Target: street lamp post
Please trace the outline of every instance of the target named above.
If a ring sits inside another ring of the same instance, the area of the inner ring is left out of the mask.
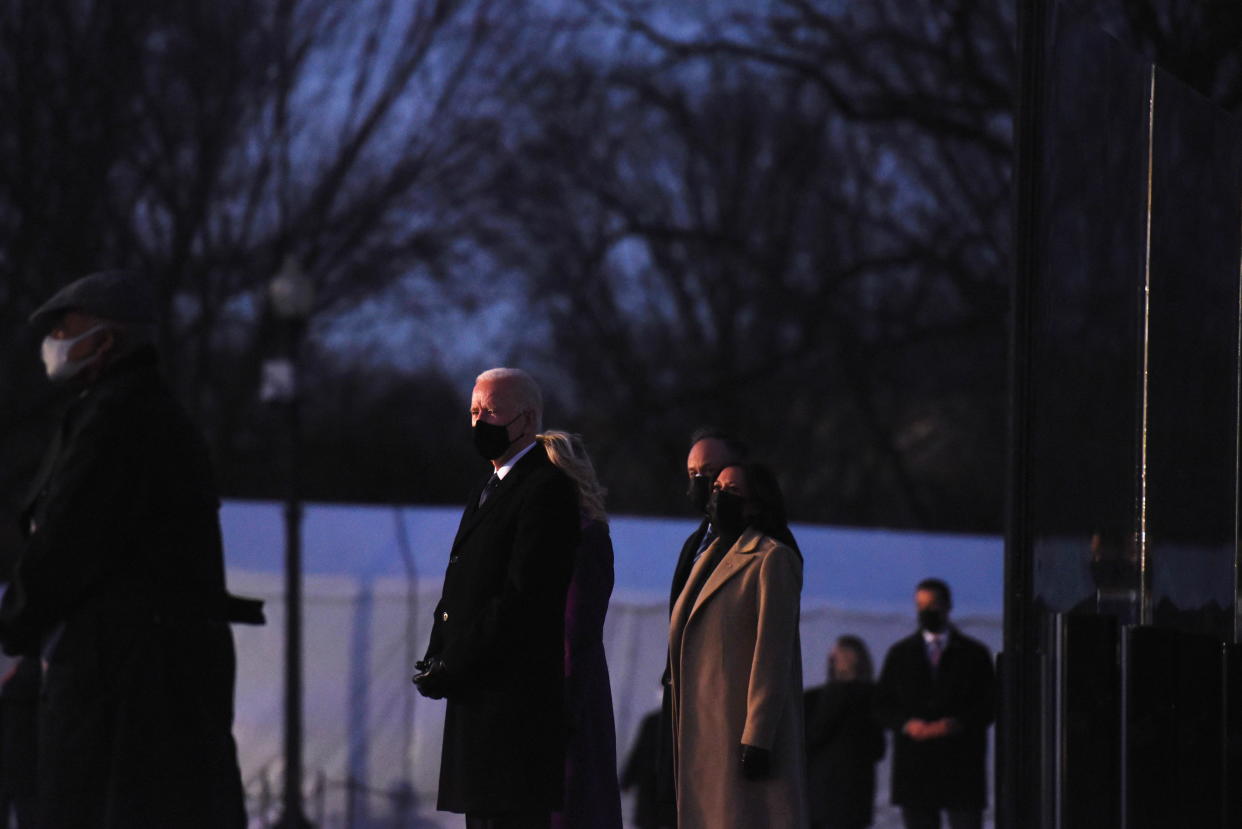
[[[282,356],[264,363],[262,398],[272,402],[283,403],[286,417],[286,498],[284,511],[286,543],[285,560],[286,623],[284,748],[285,752],[285,770],[282,812],[275,829],[308,829],[311,825],[304,812],[302,788],[302,671],[301,530],[302,508],[299,486],[301,429],[300,351],[305,330],[314,302],[313,286],[293,257],[287,257],[267,288],[270,306],[280,324],[283,343]]]

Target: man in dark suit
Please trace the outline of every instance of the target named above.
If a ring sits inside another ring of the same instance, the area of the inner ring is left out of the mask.
[[[688,489],[687,494],[696,515],[703,516],[700,524],[685,541],[678,557],[670,590],[669,607],[670,616],[697,559],[716,537],[716,532],[706,517],[707,503],[715,479],[724,467],[747,460],[748,447],[733,435],[711,427],[701,427],[692,432],[687,460]],[[676,826],[676,813],[672,755],[672,722],[669,668],[667,664],[661,681],[664,689],[662,703],[659,748],[656,759],[658,770],[658,797],[663,825]]]
[[[545,829],[561,803],[564,770],[563,629],[566,596],[580,531],[576,489],[566,475],[551,463],[534,437],[541,429],[542,397],[532,377],[517,369],[493,369],[478,376],[470,404],[475,446],[496,471],[470,495],[452,548],[426,654],[413,681],[424,696],[447,699],[438,800],[439,810],[465,813],[467,829]]]
[[[687,460],[688,496],[696,515],[702,516],[701,523],[683,544],[674,572],[669,601],[670,613],[682,591],[697,557],[717,535],[706,516],[707,502],[715,479],[724,467],[745,461],[749,455],[747,446],[731,434],[709,427],[698,428],[692,435]]]
[[[948,585],[939,579],[925,579],[916,586],[915,598],[920,630],[894,644],[887,654],[876,691],[875,710],[882,724],[894,732],[894,755],[892,771],[892,802],[900,807],[906,829],[935,829],[940,826],[940,812],[946,812],[951,829],[980,829],[986,800],[985,762],[987,729],[994,717],[992,660],[986,647],[948,624],[952,599]]]

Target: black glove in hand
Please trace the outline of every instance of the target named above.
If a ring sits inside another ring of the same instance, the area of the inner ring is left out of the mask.
[[[761,780],[766,778],[770,775],[771,765],[771,754],[770,750],[741,743],[740,762],[743,777],[748,780]]]
[[[413,677],[412,681],[416,686],[420,694],[431,699],[443,699],[447,693],[447,674],[443,661],[436,657],[430,659],[417,661],[415,666],[420,672]]]

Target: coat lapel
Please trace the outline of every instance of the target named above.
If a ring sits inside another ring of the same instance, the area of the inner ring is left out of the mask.
[[[72,444],[76,432],[80,426],[88,417],[86,413],[92,399],[88,394],[79,398],[62,413],[51,443],[45,452],[38,470],[30,486],[22,503],[23,524],[29,519],[55,471],[64,447]]]
[[[472,489],[467,501],[460,520],[458,529],[451,549],[455,550],[467,531],[467,528],[473,526],[474,517],[478,510],[478,500],[489,478],[482,481]]]
[[[731,549],[724,555],[708,578],[693,607],[689,609],[687,618],[691,617],[717,592],[730,580],[756,560],[754,554],[763,535],[757,531],[747,530],[735,543]]]
[[[490,476],[473,489],[453,544],[454,551],[460,545],[473,529],[517,488],[522,480],[541,465],[549,463],[545,451],[541,445],[535,445],[527,454],[523,456],[501,481],[495,490],[482,505],[478,505],[479,497]]]
[[[956,660],[956,654],[960,647],[959,636],[954,628],[949,627],[946,642],[940,658],[939,665],[933,669],[927,650],[926,642],[920,637],[924,656],[923,663],[928,674],[930,686],[937,688],[941,685],[946,666],[950,662]]]

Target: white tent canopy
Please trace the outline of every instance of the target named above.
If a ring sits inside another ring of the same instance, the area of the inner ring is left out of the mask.
[[[460,508],[311,505],[304,512],[304,758],[309,814],[318,826],[392,825],[395,812],[409,813],[406,826],[438,824],[414,822],[435,803],[443,704],[419,698],[409,680],[426,644],[444,565],[460,514]],[[912,587],[927,575],[945,578],[954,590],[956,624],[995,650],[1000,647],[1003,556],[1000,538],[794,525],[805,559],[802,623],[804,673],[808,686],[824,681],[826,652],[838,635],[855,632],[866,640],[878,665],[888,645],[913,629]],[[283,745],[284,525],[279,503],[228,501],[221,513],[231,591],[266,599],[267,626],[235,628],[238,654],[236,737],[255,826],[279,811]],[[656,706],[666,644],[668,588],[679,547],[696,524],[690,519],[614,517],[611,524],[615,555],[616,584],[605,630],[620,759],[626,756],[642,716]],[[882,778],[878,803],[886,800],[886,783]]]

